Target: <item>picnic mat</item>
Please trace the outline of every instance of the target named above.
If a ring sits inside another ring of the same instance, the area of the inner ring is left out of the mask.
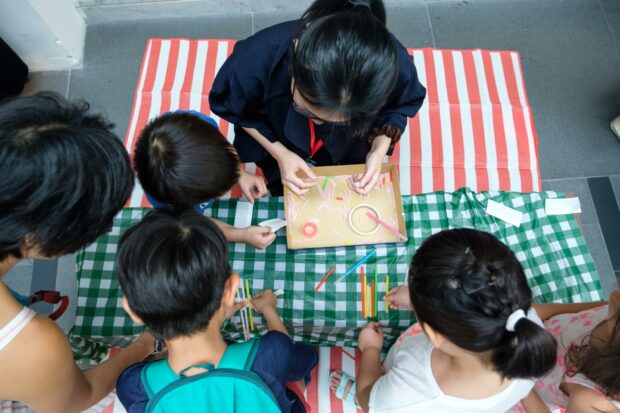
[[[541,187],[538,165],[537,138],[525,89],[519,54],[512,51],[462,50],[408,49],[415,63],[420,81],[427,89],[427,97],[418,114],[410,120],[390,160],[398,166],[402,195],[441,191],[454,191],[465,186],[477,191],[493,190],[523,192],[539,191]],[[234,137],[233,128],[225,121],[216,116],[209,108],[208,97],[215,75],[233,49],[235,41],[228,40],[149,39],[145,50],[125,144],[131,153],[137,137],[147,121],[162,113],[179,109],[200,111],[214,118],[218,123],[221,132],[232,142]],[[149,206],[140,187],[137,184],[127,207]],[[235,187],[229,195],[233,197],[241,196],[239,189]],[[257,166],[249,163],[246,168],[253,172]]]
[[[252,294],[266,288],[284,288],[285,294],[277,300],[279,312],[294,339],[325,346],[355,346],[358,329],[366,324],[361,316],[360,283],[359,274],[353,274],[343,282],[336,283],[334,279],[376,247],[377,255],[366,264],[366,274],[373,274],[376,268],[379,275],[379,298],[385,291],[385,274],[390,274],[390,284],[404,283],[411,258],[417,247],[430,235],[444,229],[459,227],[472,227],[492,233],[512,248],[523,265],[536,302],[562,301],[567,302],[594,301],[603,299],[600,282],[594,264],[574,215],[546,216],[543,200],[560,196],[553,192],[523,194],[503,192],[477,193],[464,189],[453,193],[441,192],[403,197],[408,239],[406,243],[299,250],[287,250],[285,237],[279,235],[273,244],[261,252],[245,244],[229,244],[229,259],[233,269],[250,282]],[[128,208],[120,212],[111,231],[77,254],[78,297],[76,322],[72,332],[74,347],[78,355],[94,359],[107,345],[127,343],[142,328],[133,324],[121,308],[121,294],[113,269],[120,234],[150,211],[144,208]],[[379,322],[385,327],[386,349],[403,329],[412,324],[411,314],[403,311],[378,311]],[[518,228],[485,214],[485,206],[490,199],[524,212],[523,223]],[[267,198],[256,201],[252,214],[252,224],[283,215],[283,198]],[[215,201],[207,214],[230,224],[234,223],[237,199]],[[224,330],[229,338],[238,339],[241,331],[238,317],[234,317]],[[334,273],[317,294],[313,289],[332,264],[336,266]],[[261,316],[256,314],[254,321],[258,330],[265,331],[266,326]]]

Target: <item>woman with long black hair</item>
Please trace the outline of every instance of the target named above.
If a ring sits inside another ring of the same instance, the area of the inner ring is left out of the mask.
[[[233,52],[218,73],[209,97],[212,111],[235,125],[235,146],[243,162],[256,162],[265,174],[272,195],[281,195],[283,184],[297,194],[302,194],[315,184],[314,175],[308,166],[366,163],[364,175],[354,177],[356,191],[365,195],[377,183],[385,155],[390,153],[406,126],[407,117],[413,117],[422,105],[426,91],[419,82],[413,60],[405,48],[387,29],[385,8],[382,0],[316,0],[298,21],[285,22],[268,28],[236,44]],[[307,180],[297,176],[298,170],[306,175]]]

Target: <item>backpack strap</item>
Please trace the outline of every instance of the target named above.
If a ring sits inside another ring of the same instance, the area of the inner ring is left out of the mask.
[[[222,358],[218,364],[217,369],[229,369],[250,371],[260,344],[260,338],[255,338],[245,342],[232,344],[228,346]]]
[[[141,381],[149,398],[153,397],[168,385],[180,379],[183,374],[177,375],[170,367],[167,359],[164,359],[148,363],[141,371]],[[217,369],[229,369],[250,371],[260,344],[260,338],[256,338],[245,342],[232,344],[228,346],[218,365]],[[193,367],[199,367],[214,370],[211,365],[202,365],[200,366],[190,366],[184,371]]]
[[[148,363],[141,371],[141,381],[147,394],[149,399],[153,398],[156,394],[170,384],[180,379],[169,366],[167,359],[160,360]]]

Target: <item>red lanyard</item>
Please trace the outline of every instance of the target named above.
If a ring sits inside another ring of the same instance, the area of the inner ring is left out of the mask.
[[[323,141],[316,138],[314,122],[310,119],[309,118],[310,140],[310,156],[311,158],[316,154],[323,145]]]

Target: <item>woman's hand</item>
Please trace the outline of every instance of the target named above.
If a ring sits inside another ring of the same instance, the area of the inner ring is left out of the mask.
[[[366,168],[364,174],[361,176],[353,176],[353,189],[358,193],[362,195],[368,194],[380,179],[383,161],[391,143],[391,139],[384,135],[375,137],[371,149],[366,158]]]
[[[280,170],[282,184],[288,188],[297,195],[301,195],[305,193],[316,184],[316,177],[303,159],[283,146],[279,151],[276,157]],[[297,174],[298,171],[302,171],[308,178],[300,178]]]
[[[264,179],[260,175],[253,174],[241,169],[239,178],[238,183],[243,194],[247,198],[250,203],[253,203],[255,199],[263,197],[267,194],[267,187]]]
[[[407,286],[401,285],[390,290],[386,295],[384,299],[389,304],[390,308],[397,310],[407,310],[414,311],[413,305],[411,303],[409,294],[409,290]]]

